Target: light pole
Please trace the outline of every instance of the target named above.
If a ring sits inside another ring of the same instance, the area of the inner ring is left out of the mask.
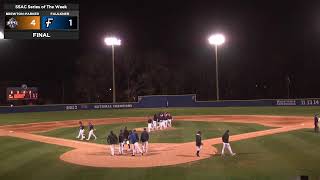
[[[219,86],[218,69],[218,46],[223,44],[225,41],[225,37],[221,34],[215,34],[211,36],[210,36],[208,40],[210,44],[215,46],[215,50],[216,66],[216,89],[217,101],[219,101]]]
[[[106,45],[112,47],[112,64],[113,80],[113,90],[112,88],[113,94],[113,103],[117,102],[116,101],[116,96],[115,79],[115,74],[114,57],[114,46],[120,46],[121,44],[121,40],[115,37],[106,37],[104,40]]]

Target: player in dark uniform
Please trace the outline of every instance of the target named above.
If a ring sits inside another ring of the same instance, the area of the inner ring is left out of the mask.
[[[148,147],[149,135],[145,127],[144,130],[141,134],[141,139],[140,137],[142,144],[142,149],[143,153],[147,153],[148,151]]]
[[[139,142],[137,133],[136,132],[132,132],[130,131],[129,139],[131,144],[132,144],[133,148],[132,149],[132,156],[136,156],[134,155],[139,152],[140,153],[143,155],[143,153],[140,148],[139,145],[139,143],[137,142]]]
[[[124,141],[128,146],[128,150],[130,150],[129,134],[129,132],[127,128],[128,127],[125,127],[123,132],[124,136]]]
[[[236,155],[236,153],[233,153],[233,152],[229,143],[229,130],[225,130],[227,131],[223,134],[222,138],[223,144],[222,153],[221,153],[223,157],[224,153],[226,147],[227,148],[232,156]]]
[[[196,135],[196,152],[197,150],[196,154],[199,158],[200,155],[199,154],[203,144],[202,141],[201,135],[201,131],[198,131]]]
[[[121,128],[119,135],[119,139],[118,137],[119,141],[119,154],[122,155],[123,153],[124,145],[125,137],[124,139],[124,134]]]
[[[111,155],[114,156],[115,144],[117,144],[118,139],[117,136],[112,132],[114,131],[111,131],[107,138],[107,142],[110,146]]]
[[[318,114],[315,114],[314,119],[314,129],[315,133],[318,133],[319,131],[318,121],[319,122]]]

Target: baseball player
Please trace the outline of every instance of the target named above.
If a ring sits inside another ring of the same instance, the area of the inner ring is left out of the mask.
[[[164,122],[164,128],[167,128],[168,126],[168,120],[167,113],[168,115],[167,111],[165,114],[164,112],[164,118],[163,116]]]
[[[107,143],[110,145],[111,155],[114,156],[115,144],[117,144],[118,139],[117,136],[112,132],[114,131],[110,131],[110,133],[107,138]]]
[[[75,137],[79,139],[81,136],[81,140],[85,139],[84,131],[84,127],[82,121],[79,121],[79,133],[77,137]]]
[[[150,132],[152,128],[152,119],[150,117],[148,120],[148,132]]]
[[[226,147],[232,156],[236,155],[236,153],[233,153],[231,147],[229,143],[229,130],[225,130],[227,131],[223,134],[222,138],[223,144],[222,153],[221,153],[223,157],[225,149]]]
[[[97,139],[96,135],[94,133],[95,130],[93,125],[90,121],[88,127],[89,125],[89,134],[87,139],[85,140],[89,141],[92,135],[95,139],[96,140]]]
[[[319,131],[318,121],[319,122],[318,114],[315,114],[314,119],[314,129],[315,133],[318,133]]]
[[[198,158],[199,157],[201,156],[199,154],[203,144],[202,141],[201,135],[201,131],[198,131],[196,135],[196,152],[197,150],[196,154]]]
[[[129,134],[129,130],[128,132],[127,127],[125,127],[123,132],[124,136],[124,141],[128,146],[128,150],[130,150]]]
[[[119,135],[119,154],[121,155],[125,153],[123,153],[124,145],[124,140],[125,140],[123,131],[122,130],[121,128]]]
[[[131,144],[133,144],[132,152],[132,156],[135,156],[135,153],[140,152],[143,156],[143,153],[140,148],[138,142],[139,140],[137,138],[138,136],[136,132],[135,133],[135,129],[134,132],[130,133],[129,138]]]
[[[172,120],[173,120],[171,115],[172,114],[168,113],[168,126],[171,127],[172,127]]]
[[[157,130],[157,121],[158,117],[157,119],[157,114],[154,114],[153,121],[153,130]]]
[[[142,149],[143,153],[147,153],[148,151],[148,147],[149,135],[145,127],[144,130],[141,134],[141,139],[140,137],[142,144]]]
[[[159,125],[160,123],[160,130],[164,129],[164,114],[162,113],[160,113],[160,118],[159,116],[160,121]]]

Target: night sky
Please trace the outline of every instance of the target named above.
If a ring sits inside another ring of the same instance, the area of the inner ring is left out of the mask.
[[[23,82],[31,86],[38,86],[43,97],[50,99],[54,102],[61,103],[60,85],[64,84],[67,97],[62,102],[76,102],[71,97],[75,88],[73,84],[74,79],[79,73],[76,67],[76,60],[82,57],[98,56],[107,59],[111,59],[111,50],[104,45],[103,38],[108,35],[114,35],[120,37],[123,45],[116,49],[116,57],[120,59],[128,53],[141,54],[148,52],[160,52],[168,58],[166,64],[172,72],[183,67],[181,72],[185,81],[189,84],[182,93],[196,93],[201,100],[215,100],[215,60],[214,49],[208,43],[207,39],[211,34],[216,32],[223,33],[226,37],[226,43],[219,48],[220,87],[224,99],[242,99],[287,98],[287,80],[290,76],[290,98],[320,97],[320,1],[306,1],[276,0],[264,1],[248,0],[218,1],[214,0],[206,1],[163,1],[136,1],[132,0],[102,1],[94,0],[88,1],[80,0],[80,40],[7,40],[0,42],[0,78],[1,96],[0,101],[4,102],[5,96],[4,92],[5,86],[20,86]],[[198,81],[197,77],[201,79],[201,73],[206,73],[210,81]],[[4,23],[3,12],[0,16],[0,30],[2,31]],[[0,10],[2,13],[4,0],[0,0]],[[117,84],[120,88],[124,82],[118,79]],[[111,64],[106,67],[106,71],[112,71]],[[169,90],[167,94],[175,94],[178,92]],[[183,72],[186,67],[193,71]],[[49,0],[37,2],[55,2]]]

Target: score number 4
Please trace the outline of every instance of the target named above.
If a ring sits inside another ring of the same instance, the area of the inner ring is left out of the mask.
[[[34,20],[32,20],[30,24],[34,26],[36,25],[36,21]]]

